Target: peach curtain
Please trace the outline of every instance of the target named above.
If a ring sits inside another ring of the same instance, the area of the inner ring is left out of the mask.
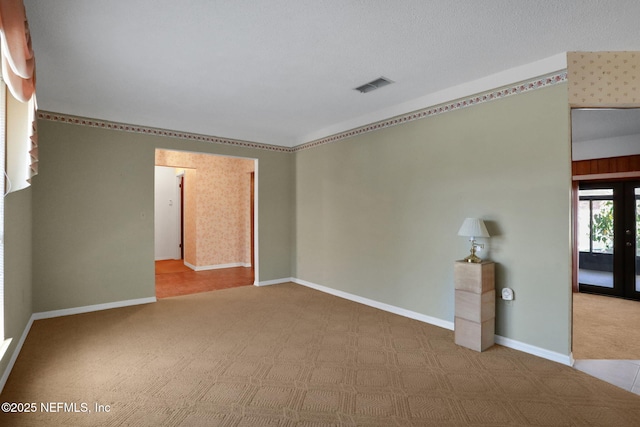
[[[6,142],[7,154],[7,174],[11,184],[12,191],[16,191],[29,185],[33,176],[37,174],[38,166],[38,145],[37,141],[35,87],[36,83],[35,72],[35,60],[25,8],[22,0],[0,0],[0,26],[1,46],[0,53],[2,65],[2,78],[13,98],[21,104],[7,103],[7,138]]]
[[[35,91],[35,61],[25,9],[22,0],[1,0],[0,5],[0,30],[2,37],[2,69],[3,77],[9,89],[14,97],[21,102],[29,102]]]

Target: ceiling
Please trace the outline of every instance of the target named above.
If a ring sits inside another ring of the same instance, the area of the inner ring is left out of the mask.
[[[573,109],[571,113],[572,137],[572,160],[578,160],[597,159],[623,156],[640,155],[640,108],[618,109],[590,109],[585,109]]]
[[[118,122],[292,147],[293,146],[426,106],[432,94],[446,94],[449,90],[500,72],[561,55],[567,51],[640,50],[637,28],[640,2],[617,0],[560,0],[544,2],[525,0],[232,0],[225,1],[209,0],[25,0],[37,65],[38,103],[41,110]],[[354,88],[384,75],[395,83],[363,95]]]
[[[640,149],[640,109],[576,109],[572,110],[572,143],[578,143],[590,141],[605,140],[626,136],[634,136],[637,141],[639,151]]]

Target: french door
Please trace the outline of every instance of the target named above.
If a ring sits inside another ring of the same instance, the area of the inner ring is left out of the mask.
[[[640,247],[640,181],[618,181],[615,182],[580,183],[578,197],[577,221],[578,229],[577,237],[579,266],[578,279],[580,292],[596,293],[640,300],[640,267],[639,263]]]

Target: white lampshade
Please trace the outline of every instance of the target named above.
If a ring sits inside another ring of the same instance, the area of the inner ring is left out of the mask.
[[[482,219],[476,218],[466,218],[463,223],[458,232],[458,235],[462,236],[473,237],[489,237],[489,234],[484,223]]]

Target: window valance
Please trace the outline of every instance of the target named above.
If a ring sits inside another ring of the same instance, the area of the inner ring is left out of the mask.
[[[2,72],[3,78],[14,98],[22,102],[29,102],[35,91],[35,61],[25,9],[22,0],[1,0],[0,5],[0,32],[2,36],[1,54],[2,58]]]
[[[35,75],[35,60],[25,8],[22,0],[0,0],[0,59],[2,63],[2,79],[8,90],[6,108],[6,174],[8,179],[7,192],[20,190],[30,185],[32,177],[37,174],[38,156],[36,124]]]

